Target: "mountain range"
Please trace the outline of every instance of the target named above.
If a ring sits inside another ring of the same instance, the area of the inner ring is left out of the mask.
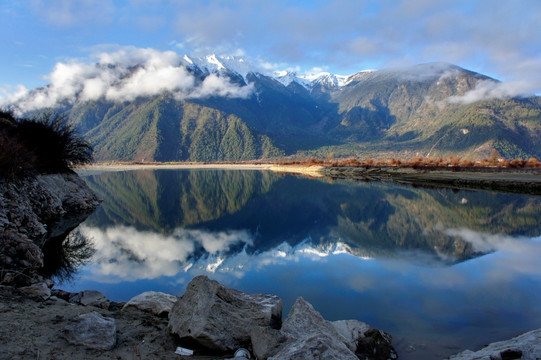
[[[325,73],[302,75],[286,71],[267,73],[236,57],[210,55],[202,58],[182,57],[175,66],[183,69],[190,76],[196,89],[212,89],[183,95],[168,89],[154,93],[142,93],[132,98],[112,99],[105,96],[88,100],[79,93],[76,101],[60,103],[55,109],[65,114],[94,147],[96,160],[193,161],[241,160],[280,157],[286,155],[329,157],[357,156],[377,158],[456,155],[470,159],[489,157],[496,151],[501,157],[514,158],[541,157],[541,97],[493,99],[484,100],[471,97],[485,87],[496,87],[500,81],[447,63],[429,63],[404,68],[362,71],[348,76]],[[126,82],[138,76],[139,66],[135,64],[118,82]]]

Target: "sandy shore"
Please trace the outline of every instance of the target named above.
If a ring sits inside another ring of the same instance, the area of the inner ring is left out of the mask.
[[[256,164],[221,164],[217,163],[199,164],[195,163],[191,164],[126,164],[104,163],[98,163],[77,168],[76,171],[81,176],[98,174],[103,172],[114,171],[146,170],[169,169],[186,169],[184,170],[197,169],[238,170],[266,170],[287,173],[302,174],[313,177],[324,177],[322,171],[324,167],[315,165],[311,166],[299,165]]]

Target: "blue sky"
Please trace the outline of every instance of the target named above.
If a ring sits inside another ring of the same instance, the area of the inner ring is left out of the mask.
[[[253,62],[277,69],[291,68],[301,72],[317,68],[339,74],[350,74],[364,69],[390,67],[436,61],[449,62],[511,83],[522,91],[541,93],[541,0],[489,0],[483,1],[393,0],[265,1],[246,0],[232,1],[206,0],[202,1],[166,0],[3,0],[0,4],[0,39],[2,46],[0,57],[0,89],[10,92],[18,83],[30,88],[47,84],[56,63],[95,62],[97,52],[113,52],[127,46],[198,55],[212,53],[244,56]]]

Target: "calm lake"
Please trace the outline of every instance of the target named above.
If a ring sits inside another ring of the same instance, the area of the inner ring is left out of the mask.
[[[297,296],[308,300],[327,320],[357,319],[390,333],[401,359],[439,359],[468,348],[473,349],[541,327],[541,197],[477,191],[461,191],[439,188],[430,189],[376,182],[369,183],[312,179],[269,172],[241,170],[139,170],[83,176],[104,201],[100,208],[75,230],[92,243],[88,248],[73,246],[72,254],[90,257],[77,269],[77,258],[70,269],[59,269],[58,278],[64,280],[58,287],[71,291],[95,288],[114,301],[125,301],[142,292],[150,290],[182,295],[189,281],[196,275],[205,274],[227,286],[250,293],[271,293],[280,296],[284,303],[284,319]]]

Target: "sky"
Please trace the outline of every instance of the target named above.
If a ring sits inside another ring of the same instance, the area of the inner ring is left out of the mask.
[[[210,54],[241,56],[268,71],[289,69],[299,72],[324,71],[346,75],[366,69],[379,69],[437,61],[451,63],[510,83],[511,93],[528,93],[541,94],[541,0],[488,0],[484,1],[460,0],[288,0],[259,1],[253,0],[117,0],[1,0],[0,5],[0,97],[12,94],[22,88],[30,89],[50,83],[59,64],[96,64],[106,54],[114,54],[129,49],[128,54],[144,50],[161,54],[170,52],[200,56]]]

